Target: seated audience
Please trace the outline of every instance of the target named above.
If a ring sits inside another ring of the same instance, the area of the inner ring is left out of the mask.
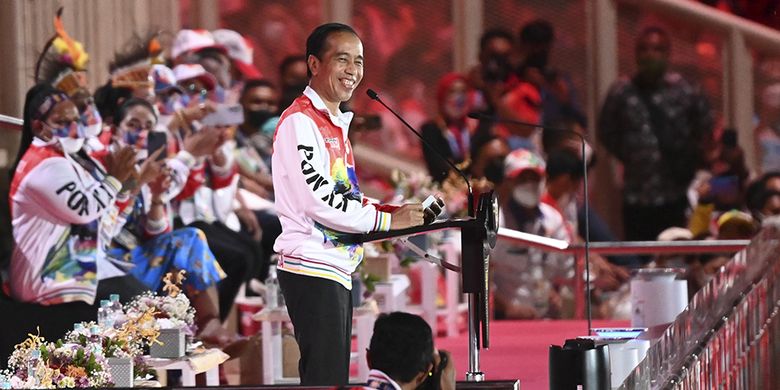
[[[15,165],[10,194],[14,247],[10,268],[11,295],[16,300],[47,305],[81,300],[91,305],[97,299],[108,296],[97,296],[100,277],[98,261],[106,256],[104,250],[108,242],[99,220],[114,207],[123,187],[133,180],[135,153],[130,147],[120,148],[106,157],[105,169],[82,151],[85,135],[76,106],[64,93],[46,84],[38,84],[28,91],[25,101],[22,139]],[[130,276],[103,279],[101,283],[111,292],[118,292],[127,298],[145,289]],[[83,162],[90,162],[88,169]]]

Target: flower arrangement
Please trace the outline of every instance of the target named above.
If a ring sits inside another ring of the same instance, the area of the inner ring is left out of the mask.
[[[191,306],[188,298],[183,294],[160,296],[153,292],[148,292],[135,297],[132,301],[127,304],[126,309],[128,317],[136,317],[141,316],[145,313],[152,313],[158,329],[165,329],[182,328],[189,335],[194,335],[197,329],[194,323],[195,313],[195,309]]]
[[[130,358],[133,362],[134,377],[144,377],[153,372],[143,358],[145,346],[156,342],[159,335],[159,330],[155,322],[152,310],[147,315],[135,316],[130,317],[119,329],[103,329],[100,336],[103,355],[107,358]],[[64,343],[80,345],[86,347],[90,346],[89,331],[96,324],[92,322],[83,322],[75,329],[70,331],[63,337]]]
[[[39,336],[30,334],[27,340],[16,346],[8,361],[8,368],[4,374],[12,388],[74,388],[105,387],[113,385],[108,369],[107,360],[100,349],[92,348],[83,345],[68,343],[59,340],[55,343],[47,342]]]

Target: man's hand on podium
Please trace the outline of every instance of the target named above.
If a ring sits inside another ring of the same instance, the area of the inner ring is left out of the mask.
[[[424,221],[424,213],[422,204],[418,203],[410,203],[402,206],[392,212],[391,227],[390,225],[391,230],[397,230],[422,225]]]

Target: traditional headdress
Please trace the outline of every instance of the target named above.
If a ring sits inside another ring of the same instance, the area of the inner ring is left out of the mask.
[[[152,65],[163,63],[161,55],[163,50],[158,38],[158,32],[152,32],[143,37],[135,35],[125,44],[123,50],[115,53],[114,60],[110,63],[109,68],[113,87],[123,87],[132,89],[153,87],[154,83],[152,76]]]
[[[86,88],[86,67],[89,57],[81,43],[71,38],[65,30],[61,18],[63,8],[60,7],[54,18],[55,35],[47,42],[36,64],[35,73],[35,83],[48,83],[70,96],[80,89]]]

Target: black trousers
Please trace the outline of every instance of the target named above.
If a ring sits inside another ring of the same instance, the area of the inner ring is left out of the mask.
[[[625,239],[629,241],[655,241],[659,233],[670,227],[687,227],[687,221],[685,212],[688,205],[687,200],[684,198],[674,202],[657,206],[651,206],[633,205],[623,201],[623,219],[625,235]]]
[[[299,372],[302,386],[343,386],[348,384],[351,342],[352,314],[351,292],[336,282],[320,278],[295,274],[279,270],[278,277],[292,323],[300,351]]]

